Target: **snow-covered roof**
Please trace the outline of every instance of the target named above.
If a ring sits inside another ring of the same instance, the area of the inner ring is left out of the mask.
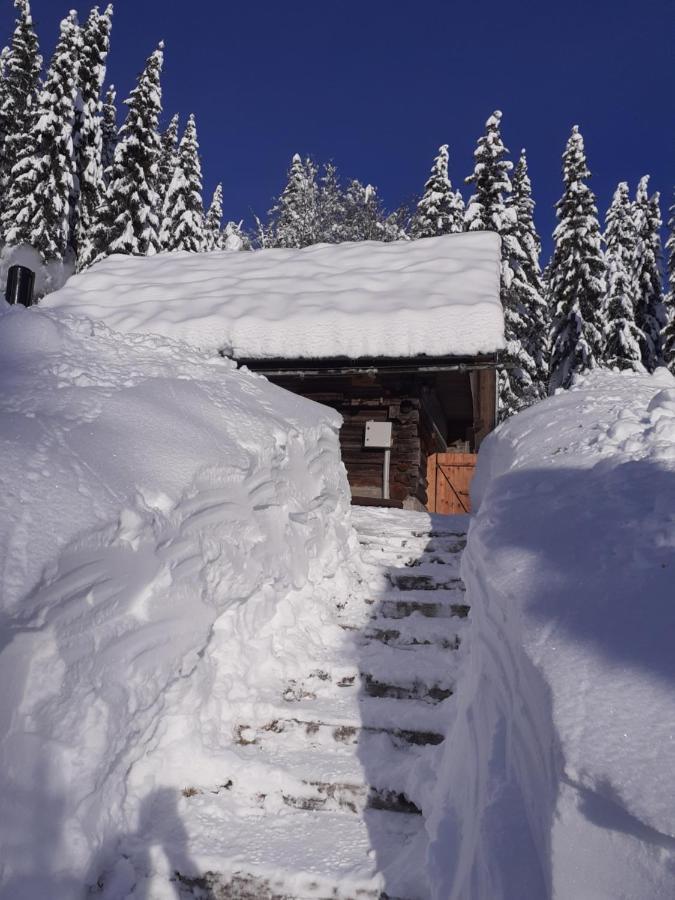
[[[177,339],[205,350],[221,351],[238,359],[400,357],[466,355],[494,352],[504,346],[503,313],[500,301],[500,247],[498,235],[484,232],[388,243],[368,242],[313,246],[301,250],[274,249],[251,252],[166,253],[151,257],[112,256],[69,280],[64,288],[45,299],[45,305],[103,320],[116,331],[150,333]]]

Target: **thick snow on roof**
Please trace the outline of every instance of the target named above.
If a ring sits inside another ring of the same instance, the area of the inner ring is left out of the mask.
[[[503,347],[503,314],[499,297],[500,244],[497,234],[474,233],[395,243],[366,242],[314,246],[300,250],[275,249],[252,252],[173,253],[147,257],[112,256],[69,281],[64,288],[46,298],[45,305],[103,320],[113,329],[126,333],[143,332],[175,338],[204,350],[222,351],[236,358],[406,357],[487,354]]]

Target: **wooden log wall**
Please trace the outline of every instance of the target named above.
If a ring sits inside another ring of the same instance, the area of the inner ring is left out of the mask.
[[[422,452],[422,415],[419,382],[412,376],[387,376],[354,375],[346,377],[324,377],[300,378],[288,376],[275,376],[272,380],[280,386],[338,410],[345,420],[341,433],[342,453],[352,491],[353,497],[382,498],[384,454],[383,450],[367,449],[363,446],[365,425],[367,420],[392,421],[393,442],[390,465],[390,498],[399,502],[416,497],[422,505],[426,502],[426,456]]]

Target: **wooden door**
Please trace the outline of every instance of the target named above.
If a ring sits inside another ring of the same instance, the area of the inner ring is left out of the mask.
[[[444,514],[458,514],[470,512],[471,508],[469,489],[476,465],[477,453],[440,453],[428,456],[427,469],[427,508],[429,512]]]

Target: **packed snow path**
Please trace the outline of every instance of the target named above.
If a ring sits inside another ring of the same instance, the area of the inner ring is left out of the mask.
[[[177,817],[172,832],[174,844],[171,880],[178,896],[267,900],[310,898],[400,898],[420,900],[428,896],[425,873],[424,795],[433,781],[431,769],[451,719],[457,658],[468,611],[458,567],[465,540],[467,517],[444,517],[379,509],[356,508],[352,512],[365,564],[351,594],[331,597],[325,619],[315,625],[324,637],[319,644],[308,643],[306,655],[297,656],[296,670],[276,685],[261,673],[259,697],[240,704],[233,735],[234,754],[229,755],[219,782],[206,786],[198,770],[193,784],[184,784],[178,806],[167,796],[167,808]],[[180,856],[190,859],[192,872],[180,871]],[[180,832],[181,848],[175,846],[175,831]],[[161,809],[148,814],[156,820]]]

